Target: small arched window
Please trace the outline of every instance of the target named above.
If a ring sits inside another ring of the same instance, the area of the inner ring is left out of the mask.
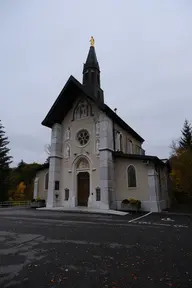
[[[120,132],[118,131],[116,131],[115,139],[115,143],[116,151],[120,151]]]
[[[136,170],[134,166],[132,165],[130,165],[127,170],[128,176],[128,187],[132,187],[130,188],[136,187]]]
[[[84,75],[84,84],[86,82],[87,84],[88,78],[88,71],[86,71]]]
[[[116,144],[115,148],[116,146],[116,151],[123,151],[123,136],[121,132],[120,131],[116,131],[115,146]]]
[[[100,86],[100,77],[98,73],[97,76],[97,85]]]
[[[120,145],[120,151],[123,151],[123,136],[121,132],[119,137]]]
[[[49,190],[48,189],[49,175],[49,173],[46,173],[45,178],[45,190]]]
[[[133,154],[133,145],[132,140],[128,139],[127,140],[127,153],[129,154]]]

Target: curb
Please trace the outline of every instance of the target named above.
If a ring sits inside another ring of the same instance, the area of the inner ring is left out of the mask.
[[[54,212],[67,213],[75,214],[76,213],[84,215],[82,214],[102,215],[111,216],[124,217],[128,215],[130,213],[126,212],[128,214],[122,215],[124,214],[118,214],[111,212],[109,212],[105,213],[107,212],[97,211],[88,211],[84,210],[86,211],[78,210],[69,210],[71,209],[67,210],[68,209],[64,210],[60,210],[45,208],[47,209],[41,208],[37,208],[34,210],[39,211],[45,211]]]

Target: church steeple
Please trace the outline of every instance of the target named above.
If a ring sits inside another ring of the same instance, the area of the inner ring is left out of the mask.
[[[101,88],[100,87],[100,71],[99,66],[96,55],[95,51],[94,42],[95,42],[93,37],[91,37],[90,43],[90,47],[89,52],[87,57],[86,62],[84,65],[83,72],[83,84],[89,91],[92,95],[92,96],[97,98],[99,101],[103,102],[103,92]]]

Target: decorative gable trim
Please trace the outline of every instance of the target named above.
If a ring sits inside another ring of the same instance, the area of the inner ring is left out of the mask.
[[[42,126],[43,125],[47,127],[52,128],[53,124],[57,123],[61,124],[64,118],[67,114],[70,109],[72,109],[73,105],[73,104],[78,97],[85,97],[89,100],[93,101],[98,107],[101,110],[111,119],[130,134],[136,139],[141,142],[144,142],[144,139],[138,134],[111,109],[105,104],[100,101],[99,102],[97,98],[91,96],[86,88],[78,81],[72,76],[71,75],[66,84],[62,90],[45,118],[42,122]]]
[[[92,106],[91,104],[87,99],[83,98],[81,99],[79,99],[79,100],[75,107],[73,111],[73,116],[72,121],[77,120],[83,119],[88,117],[90,116],[94,116],[93,112],[92,111]],[[81,113],[81,109],[83,109],[83,107],[80,106],[83,106],[84,105],[88,107],[84,107],[84,109],[87,109],[87,111],[84,111],[85,116],[84,114],[83,116],[83,110],[82,112],[82,116]]]

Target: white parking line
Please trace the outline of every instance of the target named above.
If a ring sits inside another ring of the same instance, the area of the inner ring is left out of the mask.
[[[139,217],[133,219],[127,222],[129,222],[130,223],[142,218],[143,218],[153,213],[151,212],[148,213]]]
[[[167,227],[182,228],[189,228],[188,225],[182,225],[178,224],[177,226],[177,224],[173,225],[164,223],[150,222],[139,221],[135,223],[138,223],[136,224],[145,225],[160,226],[160,227],[164,226],[162,227]]]

